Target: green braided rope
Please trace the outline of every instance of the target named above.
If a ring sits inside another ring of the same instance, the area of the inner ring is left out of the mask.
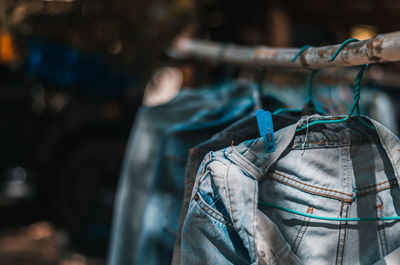
[[[312,97],[312,81],[317,71],[318,70],[314,70],[308,75],[307,79],[306,96],[306,104],[310,104]],[[303,110],[301,109],[289,109],[281,108],[283,109],[279,109],[274,112],[273,111],[273,115],[277,115],[284,112],[300,112]],[[300,48],[300,49],[291,60],[292,64],[296,59],[307,49],[311,47],[310,45],[304,45],[304,46]]]
[[[343,42],[339,48],[338,48],[334,54],[330,59],[331,62],[333,62],[338,55],[343,49],[346,45],[353,42],[357,42],[361,40],[356,39],[352,38],[354,39],[349,39]]]
[[[367,65],[363,65],[360,70],[356,77],[356,80],[354,88],[353,87],[354,93],[354,101],[349,113],[345,118],[336,120],[319,120],[311,122],[297,129],[296,131],[300,131],[305,129],[308,127],[319,124],[328,124],[339,123],[347,121],[351,117],[354,112],[355,111],[360,122],[364,125],[372,129],[376,128],[372,125],[368,123],[361,117],[359,108],[360,90],[360,84]]]
[[[363,75],[368,66],[368,64],[362,66],[356,77],[355,84],[353,88],[354,94],[354,101],[349,113],[345,118],[337,120],[321,120],[312,122],[297,129],[296,131],[300,131],[305,129],[308,127],[318,124],[339,123],[347,121],[353,114],[356,110],[356,114],[360,122],[364,125],[372,129],[375,129],[375,127],[367,122],[361,117],[359,105],[360,93],[360,88]],[[356,42],[360,40],[357,39],[349,39],[342,43],[342,44],[336,51],[332,57],[331,56],[330,61],[333,61],[346,45],[352,42]]]
[[[295,61],[299,55],[305,51],[307,49],[311,47],[310,45],[304,45],[304,46],[300,48],[300,49],[296,54],[291,60],[292,63],[295,62]]]
[[[306,96],[306,103],[309,105],[312,99],[312,82],[316,73],[318,72],[318,70],[314,70],[308,75],[307,79],[307,83]]]

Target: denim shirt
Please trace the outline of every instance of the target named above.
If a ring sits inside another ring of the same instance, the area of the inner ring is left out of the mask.
[[[247,141],[239,145],[207,154],[199,169],[182,233],[181,254],[181,264],[348,264],[373,264],[385,256],[389,257],[395,249],[400,246],[400,221],[353,222],[317,220],[258,205],[259,200],[305,213],[329,217],[375,217],[400,215],[399,163],[400,140],[375,120],[371,120],[377,131],[370,129],[353,119],[345,123],[317,125],[296,133],[296,128],[316,120],[336,118],[314,115],[301,119],[298,123],[279,130],[275,135],[276,151],[271,153],[265,153],[263,138]]]

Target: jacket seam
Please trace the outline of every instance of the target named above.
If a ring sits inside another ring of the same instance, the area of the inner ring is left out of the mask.
[[[364,187],[358,188],[357,191],[360,191],[366,189],[372,188],[388,183],[395,181],[398,181],[396,180],[398,179],[394,178],[392,179],[391,179],[378,183],[377,184]]]
[[[234,220],[234,215],[232,205],[232,201],[230,193],[230,190],[228,182],[230,168],[232,164],[229,164],[225,175],[226,197],[227,196],[229,204],[229,209],[232,221],[232,225],[236,231],[238,231],[238,227],[236,227]],[[255,222],[253,222],[252,227],[252,235],[248,235],[250,236],[249,243],[249,253],[255,253],[256,250],[255,245],[255,241],[252,239],[255,235]],[[257,205],[258,204],[254,203],[253,212],[252,214],[255,218],[256,215]],[[254,202],[256,201],[256,196],[258,196],[257,192],[253,193],[254,198]],[[253,184],[257,185],[257,182]],[[257,254],[255,259],[257,260]]]
[[[379,221],[377,224],[377,231],[379,235],[379,238],[382,252],[382,256],[383,256],[387,255],[388,251],[385,229],[385,224],[383,221]],[[379,205],[375,207],[377,215],[377,217],[382,217],[382,212],[383,204],[381,201]]]
[[[231,216],[231,220],[230,224],[233,229],[239,234],[236,226],[234,221],[234,217],[232,205],[231,201],[230,190],[228,183],[229,172],[231,165],[232,164],[229,164],[226,171],[225,178],[226,195],[228,200],[229,206],[229,212]],[[242,258],[238,256],[244,263],[247,263]],[[253,253],[251,252],[253,251],[249,250],[249,254]],[[240,238],[240,235],[239,236]],[[251,257],[250,258],[251,260]]]
[[[230,220],[226,217],[214,209],[206,203],[199,192],[197,192],[197,194],[199,198],[198,200],[195,200],[199,206],[207,215],[208,216],[219,222],[223,224],[232,226],[231,220]]]
[[[316,146],[308,147],[310,149],[314,149],[328,147],[332,147],[332,148],[336,147],[338,148],[346,146],[360,145],[369,144],[373,144],[376,142],[372,140],[371,141],[361,142],[341,143],[338,144],[337,142],[314,142],[298,143],[294,144],[288,148],[291,149],[304,149],[304,144],[306,149],[307,147],[307,145],[314,145]]]
[[[292,187],[303,191],[308,192],[312,194],[319,195],[324,197],[333,198],[342,201],[342,200],[346,202],[352,202],[352,200],[348,199],[344,199],[344,198],[332,195],[330,195],[322,193],[315,192],[305,189],[302,188],[291,184],[287,182],[281,180],[277,180],[277,181]]]
[[[254,180],[253,184],[255,188],[254,189],[255,191],[253,195],[253,211],[252,215],[254,218],[252,228],[252,234],[250,238],[251,242],[252,253],[255,253],[255,260],[258,261],[257,249],[256,244],[256,228],[257,214],[257,210],[258,206],[256,202],[257,202],[258,192],[258,182]]]
[[[338,265],[339,252],[340,246],[340,242],[342,230],[342,220],[339,224],[339,228],[338,235],[337,245],[336,256],[335,265]],[[340,217],[342,217],[343,211],[344,203],[342,200],[340,207]]]
[[[231,164],[229,164],[226,171],[225,178],[226,195],[228,199],[229,205],[229,211],[232,221],[233,221],[233,212],[232,208],[230,195],[228,181],[229,172]],[[234,223],[235,222],[233,222],[233,226],[235,226]]]
[[[268,260],[267,264],[276,264],[277,260],[279,259],[282,254],[282,252],[287,251],[288,249],[288,247],[285,243],[278,251],[274,252],[272,252],[273,255]]]
[[[351,202],[353,198],[353,194],[348,194],[338,191],[324,188],[308,184],[294,179],[284,175],[275,171],[276,172],[270,172],[269,176],[273,180],[290,186],[294,188],[314,194],[344,200],[347,202]],[[373,185],[356,189],[357,191],[375,188],[389,182],[396,182],[389,185],[376,189],[369,191],[360,192],[357,197],[359,197],[374,193],[395,187],[398,187],[397,179],[392,179]],[[341,194],[352,198],[351,200],[338,195],[332,195],[325,193],[313,191],[288,182],[272,176],[274,174],[299,184],[302,185],[319,190]]]
[[[211,161],[212,157],[211,156],[211,151],[209,154],[208,152],[205,158],[204,158],[202,162],[201,171],[198,177],[196,176],[195,184],[196,186],[196,190],[198,190],[201,184],[205,179],[208,175],[209,174],[205,174],[210,170],[207,170],[207,167]]]
[[[262,175],[262,171],[260,170],[254,165],[244,157],[234,148],[233,147],[231,153],[227,153],[229,158],[234,162],[243,167],[241,169],[246,171],[256,179],[257,179],[257,176],[261,176]]]
[[[365,192],[358,194],[358,197],[365,196],[371,194],[372,194],[385,190],[390,189],[395,187],[399,187],[398,186],[397,182],[396,184],[392,184],[381,188],[366,192]]]
[[[344,229],[344,233],[343,242],[341,258],[341,265],[343,265],[345,249],[346,245],[347,232],[348,228],[348,222],[345,222]],[[346,213],[345,218],[348,218],[349,205],[346,205]]]
[[[347,202],[351,202],[353,201],[352,199],[348,199],[337,196],[324,193],[321,193],[309,190],[290,183],[280,179],[275,178],[272,176],[269,177],[273,180],[289,186],[296,189],[307,192],[308,193],[317,195],[329,198],[333,198],[338,200]]]
[[[251,145],[247,148],[243,154],[245,157],[246,155],[246,153],[252,151],[253,148],[257,145],[259,141],[261,141],[262,138],[259,138],[255,139]]]
[[[302,240],[307,230],[310,223],[311,218],[309,217],[304,217],[304,219],[301,226],[298,231],[297,235],[295,239],[294,247],[293,252],[296,254],[298,250]]]
[[[282,174],[282,173],[275,172],[271,172],[271,173],[282,177],[303,185],[317,189],[323,190],[325,191],[337,193],[351,197],[354,195],[350,194],[349,194],[342,192],[330,189],[320,187],[308,184],[294,179]]]

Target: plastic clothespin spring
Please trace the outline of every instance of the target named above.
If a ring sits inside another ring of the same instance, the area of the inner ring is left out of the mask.
[[[259,130],[260,136],[264,138],[265,146],[265,151],[268,153],[273,152],[275,151],[275,147],[274,132],[272,116],[271,112],[260,109],[260,110],[257,111],[256,116]]]

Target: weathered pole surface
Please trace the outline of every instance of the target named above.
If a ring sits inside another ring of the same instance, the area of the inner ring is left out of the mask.
[[[177,40],[173,46],[169,51],[170,56],[176,58],[196,58],[214,61],[224,63],[263,66],[300,67],[304,67],[310,69],[316,69],[334,67],[341,67],[354,66],[366,64],[391,62],[400,61],[400,32],[393,32],[395,33],[382,34],[370,39],[357,42],[348,43],[333,62],[329,60],[341,44],[319,47],[311,47],[306,50],[293,62],[290,60],[295,56],[299,50],[298,48],[275,48],[264,46],[253,47],[224,44],[214,42],[189,39],[184,38]]]

